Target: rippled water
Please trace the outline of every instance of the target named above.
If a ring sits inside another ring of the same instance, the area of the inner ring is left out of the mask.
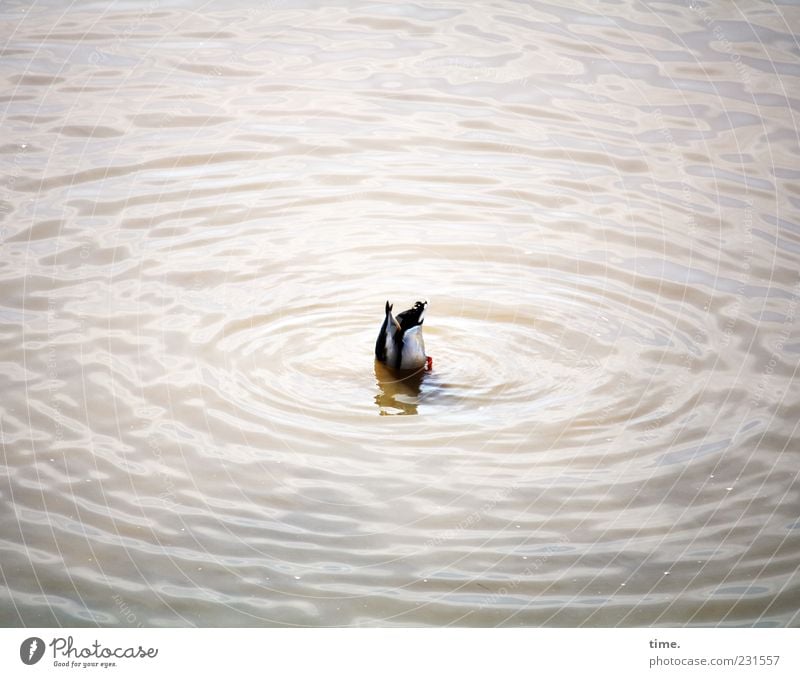
[[[800,237],[800,150],[797,139],[800,8],[768,2],[420,2],[180,3],[4,3],[0,306],[3,464],[0,485],[0,623],[7,625],[798,625],[800,602],[800,488],[798,480]],[[419,297],[430,300],[424,332],[434,371],[399,383],[373,364],[373,347],[387,297],[401,310]]]

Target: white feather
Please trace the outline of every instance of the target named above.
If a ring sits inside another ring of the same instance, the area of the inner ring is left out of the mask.
[[[426,358],[425,349],[421,326],[415,326],[405,332],[403,338],[403,343],[401,361],[401,369],[415,369],[423,367],[426,363]]]

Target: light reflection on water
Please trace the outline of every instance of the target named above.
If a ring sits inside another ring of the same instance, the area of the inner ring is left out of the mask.
[[[68,13],[45,3],[3,6],[5,92],[0,297],[3,468],[0,540],[5,625],[274,625],[797,625],[800,540],[795,442],[798,417],[798,144],[793,118],[798,7],[765,5],[729,10],[727,3],[499,3],[307,5],[229,2],[193,12],[177,2],[143,9],[76,3]],[[424,328],[433,371],[400,380],[372,360],[386,297],[402,305],[424,296],[431,301]]]

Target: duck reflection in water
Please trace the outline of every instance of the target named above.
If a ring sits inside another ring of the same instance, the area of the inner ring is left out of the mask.
[[[375,345],[375,371],[379,393],[376,397],[376,402],[382,415],[416,415],[424,371],[431,368],[432,360],[426,355],[422,331],[427,301],[416,301],[411,309],[399,313],[395,318],[392,313],[393,306],[387,299],[384,310],[384,318]]]
[[[414,371],[400,372],[387,367],[376,360],[375,365],[375,373],[378,392],[375,399],[380,415],[417,415],[421,388],[425,371],[424,367]]]

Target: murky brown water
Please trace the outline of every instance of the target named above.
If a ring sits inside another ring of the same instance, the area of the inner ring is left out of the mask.
[[[7,625],[798,625],[800,604],[799,416],[800,158],[797,130],[800,8],[766,2],[563,2],[203,3],[200,11],[162,0],[146,5],[4,3],[0,307],[3,465],[0,481],[0,623]],[[435,368],[417,383],[391,384],[373,364],[372,348],[387,297],[400,308],[422,296],[430,300],[424,334]]]

